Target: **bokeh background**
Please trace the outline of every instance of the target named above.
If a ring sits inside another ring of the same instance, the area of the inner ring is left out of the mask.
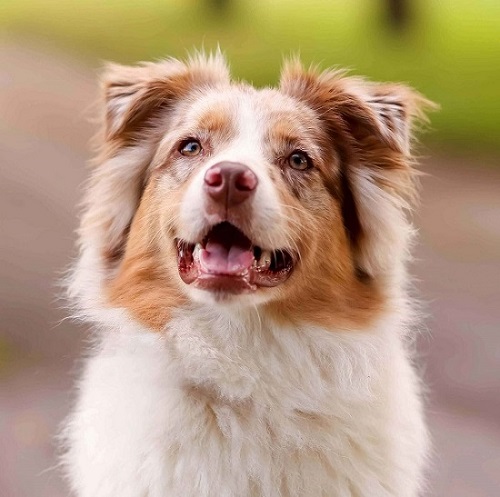
[[[423,199],[415,218],[421,234],[412,269],[427,318],[419,341],[420,359],[428,387],[428,416],[434,440],[435,451],[426,497],[495,497],[500,495],[500,2],[496,0],[308,0],[176,0],[0,0],[0,496],[5,497],[61,497],[68,494],[57,468],[55,435],[71,403],[71,387],[80,366],[86,331],[69,322],[58,298],[57,281],[73,256],[77,209],[93,127],[87,116],[96,96],[96,75],[105,58],[125,63],[171,55],[183,57],[194,48],[214,49],[219,43],[231,62],[234,75],[260,85],[276,83],[283,55],[300,54],[305,63],[347,67],[373,79],[402,81],[410,84],[441,105],[441,112],[432,115],[431,129],[422,139]]]

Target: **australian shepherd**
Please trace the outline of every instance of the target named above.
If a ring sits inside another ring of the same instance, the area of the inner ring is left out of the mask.
[[[296,59],[285,64],[278,87],[257,89],[246,83],[232,81],[224,58],[219,54],[195,56],[185,62],[173,59],[130,67],[110,64],[102,77],[102,124],[99,147],[85,195],[79,237],[80,254],[71,276],[70,293],[78,316],[93,324],[97,336],[79,383],[78,399],[65,429],[66,449],[64,460],[72,489],[77,497],[416,497],[422,487],[422,470],[428,450],[419,379],[412,364],[412,332],[415,317],[408,295],[406,266],[412,229],[408,214],[416,195],[416,174],[411,149],[413,124],[422,120],[428,101],[403,85],[371,83],[338,70],[305,69]]]

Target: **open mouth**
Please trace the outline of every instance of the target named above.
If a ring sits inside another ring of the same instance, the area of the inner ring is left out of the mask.
[[[238,293],[255,290],[259,287],[274,287],[284,282],[290,275],[294,266],[294,258],[287,250],[267,250],[253,244],[251,240],[240,230],[229,222],[223,222],[213,226],[204,239],[194,244],[176,238],[178,258],[178,270],[183,281],[199,288],[230,293]]]

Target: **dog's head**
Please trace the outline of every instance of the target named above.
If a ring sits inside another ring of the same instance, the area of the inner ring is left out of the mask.
[[[256,89],[244,83],[233,83],[222,56],[198,56],[185,63],[173,59],[134,67],[110,66],[103,77],[104,109],[101,149],[87,193],[81,229],[82,259],[80,270],[98,274],[97,286],[107,305],[127,308],[133,316],[154,329],[164,327],[173,309],[193,301],[208,305],[263,306],[280,319],[303,320],[327,326],[358,327],[380,311],[401,284],[410,228],[404,212],[416,192],[410,150],[412,123],[428,102],[404,86],[375,84],[334,71],[304,70],[297,61],[285,65],[279,88]],[[80,275],[79,286],[91,284]]]

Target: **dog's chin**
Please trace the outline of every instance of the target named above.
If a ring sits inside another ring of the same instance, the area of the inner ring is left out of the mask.
[[[260,293],[265,289],[281,286],[289,277],[295,268],[295,258],[289,251],[282,249],[269,250],[256,245],[236,226],[228,222],[222,222],[212,227],[204,237],[196,242],[189,242],[180,238],[175,239],[177,254],[178,271],[182,281],[192,289],[200,290],[204,294],[209,293],[216,301],[234,301],[236,296]]]

